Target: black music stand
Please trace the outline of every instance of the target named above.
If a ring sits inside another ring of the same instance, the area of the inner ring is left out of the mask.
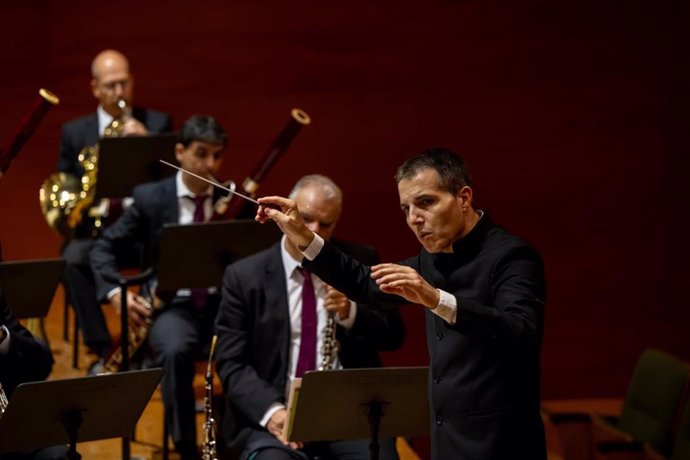
[[[157,277],[156,291],[159,296],[173,293],[180,289],[217,287],[221,285],[225,268],[231,263],[267,248],[280,239],[282,234],[275,225],[263,225],[251,220],[235,220],[181,225],[177,224],[169,224],[164,227],[159,241],[159,258],[156,271]],[[164,424],[163,458],[168,459],[168,438],[167,425]]]
[[[133,434],[134,427],[162,376],[162,368],[63,380],[26,383],[18,386],[10,398],[7,408],[0,421],[0,453],[27,451],[45,447],[70,444],[67,455],[70,460],[81,458],[76,449],[77,442],[82,442],[120,437],[127,438]]]
[[[379,455],[379,437],[424,435],[429,433],[429,417],[427,391],[428,385],[428,367],[398,368],[350,369],[307,372],[297,384],[299,388],[292,392],[288,407],[288,424],[285,430],[285,440],[302,442],[315,441],[357,439],[370,438],[370,459],[377,460]],[[323,414],[338,414],[329,417]]]
[[[267,248],[280,239],[282,234],[275,225],[263,225],[251,220],[237,220],[183,225],[165,225],[160,240],[160,255],[157,268],[158,283],[157,288],[158,292],[169,292],[184,288],[204,288],[221,286],[225,267],[231,263]]]
[[[174,133],[166,133],[148,136],[134,136],[100,139],[97,177],[94,201],[98,202],[101,198],[118,198],[130,196],[133,188],[138,185],[146,182],[157,181],[174,173],[174,169],[165,166],[158,160],[163,159],[172,163],[176,163],[174,149],[178,136]]]
[[[65,264],[64,259],[39,259],[35,260],[0,262],[0,286],[4,292],[7,304],[16,318],[20,319],[38,317],[45,317],[52,302],[57,286],[61,279]]]

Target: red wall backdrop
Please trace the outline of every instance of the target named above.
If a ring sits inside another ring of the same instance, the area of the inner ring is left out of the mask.
[[[478,203],[503,225],[532,242],[544,255],[548,270],[549,296],[543,356],[544,397],[604,396],[622,394],[636,358],[644,347],[657,346],[690,360],[690,324],[688,183],[684,176],[688,166],[689,85],[687,7],[680,2],[490,1],[352,1],[328,7],[317,1],[139,2],[124,0],[115,4],[80,1],[1,2],[0,61],[0,139],[7,140],[40,86],[49,88],[61,98],[15,163],[0,187],[0,237],[8,260],[58,256],[59,238],[45,224],[38,205],[38,186],[55,169],[60,124],[96,108],[88,88],[90,60],[103,48],[114,47],[129,55],[136,77],[136,104],[171,112],[178,127],[191,113],[209,113],[220,119],[232,136],[224,168],[225,176],[242,180],[286,121],[291,107],[302,107],[313,119],[263,185],[263,193],[285,193],[302,174],[317,172],[329,175],[343,187],[347,201],[337,236],[374,244],[388,261],[415,253],[417,246],[400,213],[392,174],[401,160],[429,146],[446,146],[463,153],[473,169]],[[388,364],[425,364],[426,348],[420,308],[405,310],[410,337],[401,351],[386,355]]]

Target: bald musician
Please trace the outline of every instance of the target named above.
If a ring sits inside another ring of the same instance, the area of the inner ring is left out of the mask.
[[[128,59],[118,51],[110,49],[100,52],[91,63],[91,91],[98,104],[95,112],[65,123],[62,128],[59,159],[57,170],[80,177],[85,173],[78,159],[79,152],[85,147],[95,145],[113,119],[123,117],[123,112],[117,102],[122,99],[131,110],[131,116],[125,119],[123,132],[124,136],[153,134],[171,131],[172,127],[169,115],[157,111],[133,107],[134,76],[130,71]],[[74,239],[66,242],[61,255],[67,262],[64,274],[64,280],[69,300],[74,307],[82,330],[85,344],[99,359],[90,366],[89,374],[96,374],[102,368],[103,358],[110,352],[111,340],[96,294],[94,279],[89,260],[89,253],[95,242],[89,228],[84,226],[77,228]]]
[[[316,369],[324,358],[324,345],[329,314],[333,315],[335,334],[339,347],[335,356],[331,356],[332,369],[382,367],[378,351],[393,351],[402,344],[405,334],[404,324],[397,308],[376,310],[373,305],[356,304],[325,284],[318,277],[300,269],[301,252],[287,237],[270,248],[234,263],[227,268],[223,281],[222,301],[216,323],[218,337],[217,364],[226,397],[226,410],[223,421],[222,434],[230,451],[243,460],[369,459],[368,440],[354,440],[310,443],[300,447],[284,443],[281,438],[286,425],[286,399],[292,379],[301,377],[306,371]],[[299,203],[301,215],[309,229],[329,241],[341,214],[343,198],[342,190],[329,178],[321,175],[308,175],[299,180],[290,195]],[[337,246],[359,260],[369,263],[378,263],[378,253],[371,247],[344,241],[333,241]],[[387,460],[396,459],[394,440],[386,437],[381,444],[381,458]]]

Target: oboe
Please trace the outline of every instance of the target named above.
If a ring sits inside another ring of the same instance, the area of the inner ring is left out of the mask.
[[[217,341],[217,336],[213,335],[205,378],[205,400],[204,404],[205,420],[203,427],[203,443],[201,456],[202,460],[217,460],[216,435],[216,422],[213,416],[212,408],[213,388],[213,380],[212,363],[214,359],[215,349]]]

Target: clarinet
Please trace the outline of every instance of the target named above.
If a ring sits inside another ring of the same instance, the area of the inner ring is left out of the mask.
[[[0,385],[0,417],[3,415],[9,403],[5,392],[1,384]]]
[[[335,319],[335,313],[329,313],[326,324],[323,330],[322,359],[321,365],[320,365],[318,370],[332,370],[336,358],[338,353],[339,345],[336,337],[337,327]],[[332,287],[328,286],[327,289],[333,289]]]
[[[204,403],[205,421],[203,425],[203,442],[201,456],[202,460],[217,460],[216,435],[216,422],[213,416],[212,408],[213,388],[213,379],[212,364],[214,357],[217,340],[217,335],[214,335],[212,339],[211,348],[209,356],[205,378],[205,399]]]

